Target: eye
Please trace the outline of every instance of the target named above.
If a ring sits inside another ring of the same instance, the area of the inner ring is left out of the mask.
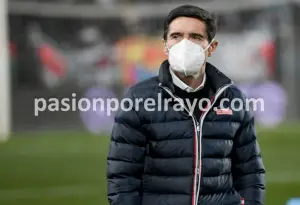
[[[179,35],[173,35],[172,38],[174,39],[178,39],[179,37]]]
[[[197,40],[201,40],[202,38],[199,36],[192,36],[193,39]]]

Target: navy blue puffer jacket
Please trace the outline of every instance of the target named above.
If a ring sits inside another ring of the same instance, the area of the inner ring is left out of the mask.
[[[229,99],[223,104],[228,107],[234,98],[241,99],[246,107],[245,96],[232,83],[230,79],[213,66],[207,62],[206,70],[207,78],[211,83],[210,92],[213,105],[199,117],[184,111],[175,111],[171,100],[166,111],[155,110],[150,112],[144,108],[143,103],[148,98],[153,98],[157,106],[159,94],[163,100],[175,97],[174,88],[169,71],[169,65],[167,60],[160,67],[159,76],[141,82],[130,88],[125,97],[134,100],[140,98],[144,100],[139,106],[129,111],[119,110],[115,118],[115,122],[112,132],[107,164],[108,202],[113,205],[240,205],[243,197],[246,205],[259,205],[264,204],[265,192],[265,171],[256,137],[254,125],[254,118],[252,112],[244,109],[230,113],[217,112],[214,108],[220,108],[222,98]]]

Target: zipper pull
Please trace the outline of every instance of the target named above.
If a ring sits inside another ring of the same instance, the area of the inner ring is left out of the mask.
[[[241,205],[245,205],[245,201],[243,197],[241,200]]]
[[[197,123],[197,128],[196,126],[197,131],[200,131],[200,126],[198,122]]]

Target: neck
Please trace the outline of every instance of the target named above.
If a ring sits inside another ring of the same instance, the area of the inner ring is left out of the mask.
[[[184,74],[177,72],[175,72],[175,73],[179,79],[183,81],[184,83],[192,88],[196,89],[198,87],[202,84],[204,77],[205,69],[201,69],[201,71],[198,77],[196,78],[195,78],[192,76],[187,76],[187,78]]]

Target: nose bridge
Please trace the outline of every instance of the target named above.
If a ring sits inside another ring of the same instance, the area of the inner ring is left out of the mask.
[[[184,33],[183,38],[185,38],[189,40],[190,40],[190,36],[189,33]]]

